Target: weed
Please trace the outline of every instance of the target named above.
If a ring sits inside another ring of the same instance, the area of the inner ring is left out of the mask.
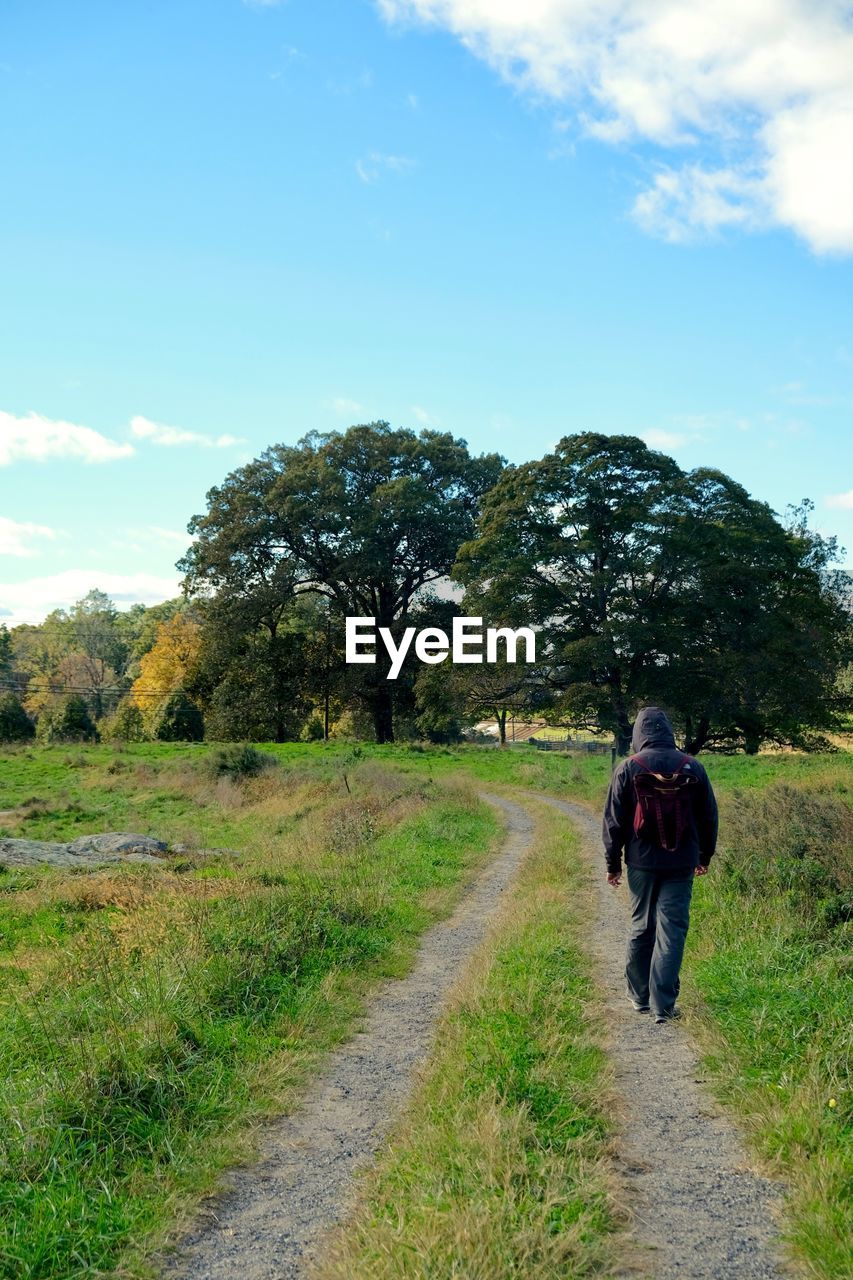
[[[204,760],[204,767],[211,776],[218,777],[225,775],[236,780],[256,777],[264,770],[274,767],[276,763],[274,757],[248,744],[219,746]]]
[[[760,792],[735,790],[723,798],[721,865],[734,891],[756,898],[776,893],[788,897],[792,911],[801,912],[814,923],[830,929],[853,915],[853,810],[836,796],[776,782]]]

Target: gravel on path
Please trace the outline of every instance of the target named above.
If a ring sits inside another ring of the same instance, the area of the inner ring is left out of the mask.
[[[331,1228],[345,1216],[353,1190],[355,1172],[371,1163],[411,1091],[417,1068],[429,1051],[441,1006],[465,962],[483,938],[504,892],[531,844],[532,822],[523,807],[483,792],[480,797],[500,810],[506,825],[506,837],[497,856],[482,870],[450,918],[431,927],[423,936],[414,967],[405,978],[384,983],[366,1015],[364,1028],[337,1050],[306,1093],[298,1111],[275,1122],[266,1129],[261,1163],[231,1173],[227,1188],[183,1241],[177,1255],[166,1262],[163,1274],[173,1280],[287,1280],[304,1275],[307,1264]]]
[[[610,1051],[621,1098],[622,1137],[619,1173],[633,1218],[640,1268],[658,1280],[778,1280],[786,1274],[774,1215],[783,1189],[752,1170],[735,1126],[703,1086],[701,1065],[684,1027],[675,1023],[657,1025],[649,1014],[636,1014],[627,1001],[624,971],[628,918],[625,886],[615,890],[606,884],[600,819],[583,806],[537,793],[526,793],[566,814],[581,832],[586,853],[596,866],[597,918],[591,934],[598,972],[606,994]],[[713,868],[705,889],[713,892]]]

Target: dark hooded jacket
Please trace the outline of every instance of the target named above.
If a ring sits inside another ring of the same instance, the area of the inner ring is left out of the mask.
[[[718,824],[717,804],[705,769],[698,761],[677,749],[671,723],[663,711],[654,707],[645,707],[637,714],[632,737],[633,755],[624,760],[612,775],[603,817],[603,839],[608,873],[620,873],[623,853],[627,865],[656,870],[687,870],[699,864],[708,865],[715,850]],[[688,826],[677,848],[671,852],[662,848],[645,828],[637,836],[633,829],[636,800],[633,778],[642,768],[635,760],[640,753],[647,766],[655,772],[674,773],[685,760],[699,780],[699,785],[688,790],[691,801]]]

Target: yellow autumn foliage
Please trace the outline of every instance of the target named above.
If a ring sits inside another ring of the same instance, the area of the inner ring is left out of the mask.
[[[157,711],[171,695],[185,687],[194,672],[199,656],[201,641],[201,629],[199,623],[181,613],[158,625],[155,643],[152,648],[140,661],[140,674],[130,690],[130,698],[142,711],[146,721],[156,717]]]

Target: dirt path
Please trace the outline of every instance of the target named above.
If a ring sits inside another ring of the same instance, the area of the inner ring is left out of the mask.
[[[523,807],[482,792],[503,813],[508,831],[500,853],[480,874],[451,917],[424,934],[414,969],[403,980],[384,983],[366,1016],[364,1028],[337,1051],[307,1093],[299,1111],[268,1127],[262,1163],[232,1173],[227,1190],[215,1201],[163,1274],[171,1280],[285,1280],[300,1277],[331,1228],[347,1214],[355,1172],[370,1164],[410,1093],[415,1068],[428,1054],[439,1010],[462,965],[481,941],[503,893],[531,843],[532,822]],[[598,907],[592,935],[608,1002],[610,1045],[622,1107],[621,1176],[634,1222],[638,1264],[624,1275],[644,1273],[658,1280],[782,1280],[772,1209],[781,1189],[750,1170],[738,1133],[702,1085],[698,1059],[682,1026],[656,1026],[650,1017],[633,1013],[624,996],[625,890],[611,891],[604,881],[598,818],[583,807],[535,792],[528,795],[564,812],[578,828],[597,871]]]
[[[625,998],[624,963],[628,899],[624,886],[615,892],[605,882],[599,819],[581,806],[531,792],[530,796],[567,814],[580,830],[597,871],[598,917],[592,936],[608,1001],[610,1048],[622,1103],[623,1133],[621,1175],[630,1192],[629,1208],[634,1213],[634,1234],[654,1280],[776,1280],[783,1274],[772,1208],[782,1189],[751,1171],[739,1135],[701,1083],[701,1065],[683,1027],[675,1024],[656,1025],[650,1015],[635,1014]]]
[[[522,807],[484,793],[480,797],[500,809],[508,830],[499,854],[481,873],[453,914],[424,934],[414,968],[404,979],[385,983],[366,1016],[364,1028],[336,1052],[306,1095],[299,1111],[275,1123],[267,1132],[262,1163],[234,1172],[227,1190],[183,1244],[180,1255],[167,1265],[163,1275],[182,1280],[285,1280],[305,1274],[303,1266],[327,1232],[346,1212],[355,1172],[371,1162],[411,1089],[414,1068],[428,1053],[439,1009],[463,964],[483,938],[500,899],[531,843],[532,822]]]

